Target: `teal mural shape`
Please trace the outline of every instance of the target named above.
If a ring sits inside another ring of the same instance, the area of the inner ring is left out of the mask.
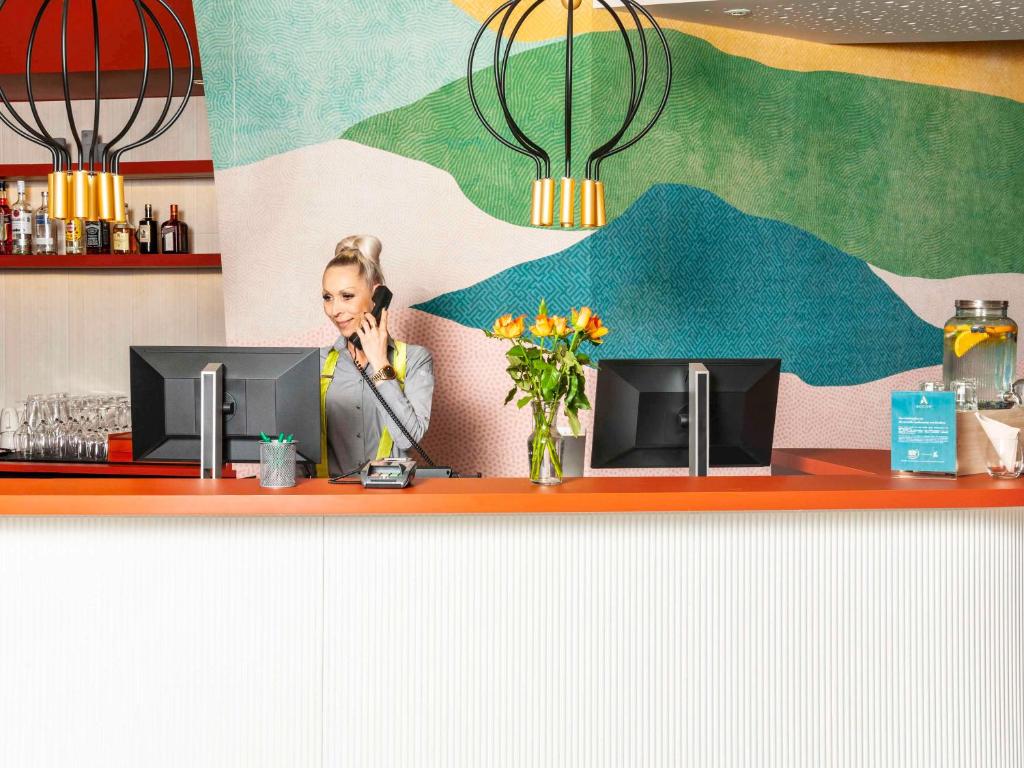
[[[468,288],[439,296],[416,307],[470,327],[489,328],[498,315],[512,311],[532,317],[538,299],[545,297],[555,312],[586,304],[598,311],[611,330],[604,344],[594,350],[593,358],[781,357],[784,369],[814,386],[854,385],[941,362],[942,331],[918,317],[866,264],[793,225],[745,214],[711,192],[684,185],[655,185],[610,225],[565,251],[513,267]]]
[[[465,75],[469,44],[478,28],[478,23],[446,0],[390,0],[381,4],[350,0],[306,0],[300,4],[275,0],[195,0],[194,6],[200,45],[214,162],[218,170],[246,164],[295,149],[335,139],[342,131],[368,117],[406,105]],[[482,38],[481,52],[493,47],[493,32]],[[490,60],[482,53],[475,64],[482,68]]]

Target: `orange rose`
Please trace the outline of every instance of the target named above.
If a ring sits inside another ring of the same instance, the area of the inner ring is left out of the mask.
[[[569,333],[569,329],[566,318],[561,316],[551,316],[550,321],[554,336],[563,337]]]
[[[576,308],[572,308],[571,313],[571,320],[573,328],[578,331],[582,331],[585,330],[592,315],[592,310],[588,307],[584,306],[577,312]]]
[[[603,326],[601,319],[596,315],[592,315],[586,327],[585,331],[591,341],[596,344],[602,343],[601,338],[609,332],[609,328]]]
[[[513,319],[511,313],[497,318],[492,329],[494,335],[509,339],[515,339],[522,336],[524,328],[524,319],[525,315],[521,315],[517,318]]]
[[[550,318],[545,314],[540,314],[536,316],[535,324],[530,327],[531,333],[538,337],[547,337],[553,334],[553,327]]]

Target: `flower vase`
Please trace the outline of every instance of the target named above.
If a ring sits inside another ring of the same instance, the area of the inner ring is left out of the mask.
[[[528,450],[530,466],[530,478],[532,482],[543,485],[561,484],[562,472],[561,466],[563,441],[557,429],[557,418],[560,401],[548,402],[533,401],[531,405],[533,414],[533,429],[528,442]]]

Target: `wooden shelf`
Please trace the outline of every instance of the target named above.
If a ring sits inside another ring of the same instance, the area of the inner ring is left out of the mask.
[[[15,256],[9,255],[0,255],[0,270],[106,270],[111,269],[134,270],[163,269],[221,269],[221,255],[217,254],[106,254]]]
[[[177,178],[213,178],[214,172],[212,160],[177,160],[175,161],[123,162],[120,167],[121,174],[126,177],[135,178],[170,179]],[[43,180],[52,170],[50,163],[23,163],[21,164],[0,164],[0,177],[9,180],[23,179],[28,180]]]

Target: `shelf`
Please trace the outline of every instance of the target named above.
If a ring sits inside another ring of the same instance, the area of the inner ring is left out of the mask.
[[[198,463],[101,463],[0,461],[0,475],[48,475],[128,477],[181,477],[198,479],[199,469]],[[229,466],[224,466],[223,478],[235,478],[235,471]]]
[[[142,75],[142,70],[103,70],[101,78],[101,99],[137,99]],[[33,95],[36,102],[64,101],[63,81],[59,72],[41,72],[34,68],[33,77]],[[95,91],[94,71],[69,73],[69,88],[72,100],[93,100]],[[16,74],[0,74],[0,83],[11,102],[25,102],[27,98],[22,56],[21,60],[22,71]],[[146,98],[166,98],[168,69],[150,69],[146,92]],[[174,72],[174,98],[180,98],[184,94],[188,81],[188,67],[175,67]],[[204,96],[203,85],[193,83],[191,98]],[[19,110],[27,120],[30,114],[27,106],[22,105]],[[194,80],[202,81],[202,71],[197,68],[193,75]]]
[[[212,160],[178,160],[174,161],[124,162],[120,165],[121,174],[127,178],[173,179],[178,178],[213,178],[214,172]],[[24,163],[20,164],[0,164],[0,178],[11,180],[23,179],[28,180],[44,180],[52,170],[52,165],[48,163]]]
[[[163,269],[221,269],[221,254],[87,254],[85,255],[50,255],[24,256],[0,255],[0,270],[104,270],[111,269],[134,270]]]

